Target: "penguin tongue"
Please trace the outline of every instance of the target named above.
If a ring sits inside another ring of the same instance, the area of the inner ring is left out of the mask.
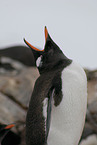
[[[33,46],[27,41],[24,39],[24,42],[31,48],[36,51],[43,51],[45,50],[41,50]]]
[[[9,124],[11,125],[7,125],[4,129],[10,129],[16,125],[13,124]]]

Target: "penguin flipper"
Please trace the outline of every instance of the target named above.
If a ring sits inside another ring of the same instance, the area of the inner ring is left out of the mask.
[[[54,89],[52,90],[50,90],[48,94],[48,103],[47,110],[47,114],[46,127],[46,140],[47,138],[49,133],[50,125],[51,118],[52,106],[52,101],[54,94]]]
[[[55,90],[54,97],[53,95],[54,101],[54,105],[57,106],[59,105],[62,100],[63,97],[62,92],[62,85],[61,74],[60,73],[58,74],[54,77],[53,84],[53,86]]]

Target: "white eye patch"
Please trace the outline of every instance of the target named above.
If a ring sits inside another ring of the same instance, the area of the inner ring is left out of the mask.
[[[42,55],[39,57],[38,58],[36,61],[36,65],[37,67],[41,67],[42,65]]]

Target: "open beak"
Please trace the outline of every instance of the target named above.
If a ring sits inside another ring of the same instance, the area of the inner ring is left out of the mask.
[[[11,125],[7,125],[4,129],[10,129],[16,125],[13,124],[9,124]]]
[[[38,51],[43,52],[44,50],[45,49],[41,50],[39,49],[30,44],[27,40],[24,39],[24,42],[31,48],[36,51]],[[44,29],[45,33],[45,43],[46,43],[48,35],[48,32],[46,26],[45,27],[45,31]]]
[[[24,39],[24,42],[31,48],[36,51],[43,51],[45,50],[41,50],[31,45],[28,41]]]

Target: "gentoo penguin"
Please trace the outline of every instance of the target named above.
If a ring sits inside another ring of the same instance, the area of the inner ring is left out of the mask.
[[[7,125],[1,124],[0,125],[0,145],[1,145],[1,143],[6,135],[13,126],[14,128],[14,124]]]
[[[33,54],[32,54],[30,49],[25,46],[24,46],[18,45],[20,46],[12,46],[7,48],[1,49],[0,50],[0,60],[1,58],[0,63],[0,68],[2,66],[7,67],[5,66],[9,66],[7,65],[8,63],[7,61],[3,66],[2,62],[2,57],[6,57],[12,59],[13,59],[22,63],[25,65],[30,66],[35,66],[34,58]]]
[[[47,137],[47,141],[46,142],[36,143],[38,145],[43,145],[46,143],[49,145],[78,145],[82,132],[84,126],[87,104],[87,81],[85,73],[82,67],[78,64],[64,55],[62,51],[57,45],[51,38],[48,32],[46,26],[45,29],[45,39],[46,41],[44,49],[42,50],[37,49],[25,40],[24,40],[29,47],[32,48],[33,53],[35,58],[36,64],[39,70],[40,74],[39,78],[36,81],[35,85],[30,102],[29,108],[27,116],[26,124],[27,130],[26,134],[30,140],[35,137],[36,134],[36,140],[42,140],[43,135],[45,136],[46,132],[48,132],[48,127],[50,128],[49,133]],[[48,104],[50,105],[51,111],[48,111]],[[50,97],[51,99],[50,103],[47,103]],[[43,115],[45,119],[42,123]],[[40,131],[42,131],[42,135],[40,135]],[[31,145],[30,141],[27,145]],[[48,120],[48,117],[50,121],[51,120],[51,124]],[[31,144],[34,145],[34,143]],[[50,118],[51,115],[51,119]]]

